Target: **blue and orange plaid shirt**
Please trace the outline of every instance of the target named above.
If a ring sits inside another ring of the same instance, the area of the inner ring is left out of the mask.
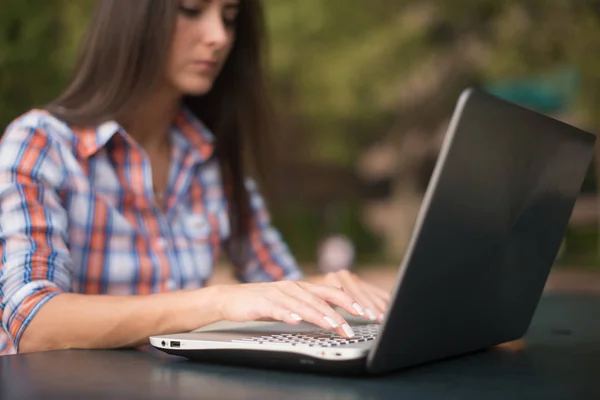
[[[199,288],[207,284],[222,249],[227,253],[227,246],[222,246],[229,233],[227,205],[218,162],[214,156],[214,136],[189,110],[182,108],[170,131],[173,150],[165,212],[158,207],[154,198],[150,163],[142,148],[115,122],[107,122],[92,128],[75,128],[40,110],[32,110],[10,124],[0,142],[0,355],[16,353],[21,336],[36,313],[50,298],[65,292],[92,294],[133,295]],[[248,180],[254,224],[249,239],[250,257],[248,263],[236,267],[237,278],[244,282],[268,281],[301,278],[301,272],[278,232],[271,226],[268,213],[253,181]]]

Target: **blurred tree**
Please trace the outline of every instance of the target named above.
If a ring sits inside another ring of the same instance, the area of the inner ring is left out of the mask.
[[[301,135],[294,133],[294,139],[302,138],[306,152],[297,152],[297,157],[351,168],[368,145],[386,143],[397,151],[398,160],[391,163],[392,197],[418,203],[417,193],[422,190],[423,165],[429,165],[459,93],[467,86],[492,87],[496,93],[546,112],[568,111],[578,125],[593,131],[600,131],[600,53],[600,1],[488,0],[403,0],[379,0],[349,3],[342,0],[271,0],[266,2],[273,39],[273,63],[277,88],[285,92],[294,114],[294,125],[302,127]],[[569,80],[566,93],[556,89],[565,76]],[[405,218],[404,231],[409,230],[413,220]],[[399,247],[397,238],[392,238],[395,247]],[[405,205],[394,208],[400,210],[410,208]],[[388,213],[388,220],[399,221]]]
[[[357,144],[377,139],[393,119],[399,120],[405,129],[418,123],[436,126],[443,118],[440,113],[448,115],[457,96],[466,84],[481,84],[493,81],[546,74],[567,66],[582,72],[582,90],[579,107],[584,124],[598,125],[598,84],[586,84],[600,79],[595,59],[600,60],[600,21],[598,17],[599,1],[485,0],[428,1],[424,0],[381,0],[349,3],[343,0],[268,0],[267,5],[269,26],[272,34],[273,69],[277,87],[293,99],[295,113],[301,115],[314,141],[313,156],[328,158],[331,162],[352,163],[356,158]],[[439,106],[443,110],[433,118],[429,112]]]
[[[37,0],[3,0],[0,16],[0,120],[1,132],[10,121],[30,108],[44,104],[58,94],[63,87],[67,73],[71,67],[76,44],[87,19],[86,12],[91,4],[90,0],[79,0],[75,2],[66,0],[41,1]]]

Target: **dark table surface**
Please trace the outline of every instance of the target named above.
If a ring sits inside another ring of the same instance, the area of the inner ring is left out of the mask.
[[[600,399],[600,296],[564,295],[544,295],[525,340],[474,354],[376,377],[336,377],[199,364],[160,353],[130,350],[110,351],[60,351],[0,357],[0,399],[72,398],[91,399],[163,399],[167,398],[248,399],[309,399],[314,398],[339,399]]]

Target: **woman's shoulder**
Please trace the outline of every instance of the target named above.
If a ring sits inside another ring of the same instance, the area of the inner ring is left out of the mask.
[[[75,134],[68,124],[45,110],[36,108],[28,111],[13,120],[6,128],[2,137],[3,141],[21,140],[25,137],[34,136],[42,137],[46,140],[73,146],[75,139]]]

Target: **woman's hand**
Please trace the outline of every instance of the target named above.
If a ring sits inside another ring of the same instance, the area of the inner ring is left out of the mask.
[[[281,321],[291,324],[296,324],[303,320],[325,329],[332,330],[345,337],[353,337],[354,333],[344,318],[333,309],[331,305],[338,306],[355,316],[365,315],[362,306],[349,294],[333,286],[326,286],[305,282],[283,281],[279,282],[233,285],[222,285],[218,287],[216,304],[222,318],[229,321],[240,322],[252,321],[269,319]]]
[[[390,296],[387,292],[368,283],[362,280],[354,274],[346,270],[330,273],[310,280],[316,283],[335,287],[343,291],[353,298],[364,307],[365,313],[364,317],[373,321],[382,322],[390,300]]]

